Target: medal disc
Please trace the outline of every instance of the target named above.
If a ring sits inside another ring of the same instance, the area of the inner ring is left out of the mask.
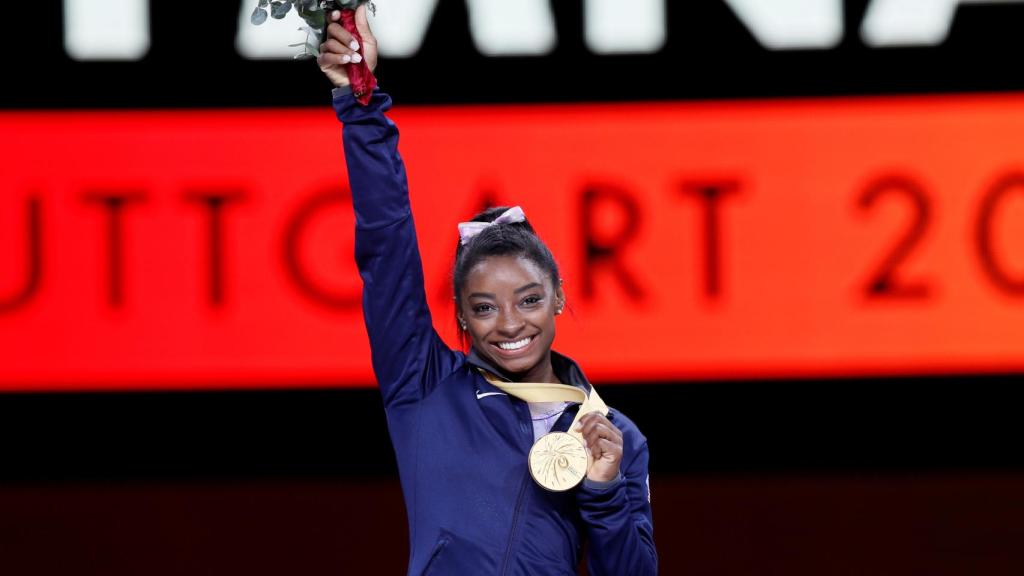
[[[541,486],[550,491],[559,492],[568,490],[579,484],[585,476],[588,468],[588,457],[584,444],[577,438],[565,432],[554,432],[541,437],[534,445],[529,454],[529,466],[532,477]]]

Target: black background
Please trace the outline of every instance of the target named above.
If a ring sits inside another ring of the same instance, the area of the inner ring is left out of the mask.
[[[463,1],[443,0],[439,4],[421,49],[412,59],[384,59],[377,70],[383,86],[401,104],[606,101],[835,96],[946,92],[1012,91],[1024,88],[1024,79],[1015,66],[1024,5],[971,5],[960,7],[948,39],[938,47],[870,48],[861,41],[859,30],[868,3],[863,0],[847,0],[844,7],[845,32],[841,45],[829,50],[772,51],[762,48],[722,0],[695,0],[667,3],[668,35],[664,48],[657,54],[609,57],[590,53],[583,42],[582,0],[552,1],[559,41],[551,56],[486,58],[473,48]],[[151,2],[151,51],[139,62],[76,62],[64,55],[61,26],[8,26],[0,42],[5,54],[5,86],[0,96],[0,105],[12,108],[120,107],[244,107],[324,105],[328,85],[311,62],[244,60],[234,50],[239,5],[233,1],[201,3],[201,10],[179,3]],[[33,4],[31,23],[61,23],[60,2]],[[379,2],[381,14],[389,9],[386,0]]]

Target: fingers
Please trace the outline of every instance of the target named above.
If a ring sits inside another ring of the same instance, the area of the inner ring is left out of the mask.
[[[577,428],[585,438],[602,436],[606,438],[615,439],[621,442],[623,433],[604,416],[597,412],[592,412],[582,416],[577,426]]]
[[[360,49],[359,45],[352,34],[341,25],[338,21],[340,17],[340,11],[333,11],[331,17],[332,22],[327,26],[326,33],[327,40],[333,39],[337,41],[342,45],[348,48],[352,51],[356,51]]]
[[[344,29],[337,21],[340,17],[340,11],[333,11],[330,17],[333,22],[327,26],[327,40],[321,46],[321,56],[318,61],[321,66],[340,65],[352,63],[360,63],[363,57],[358,53],[359,45],[351,33]]]
[[[321,68],[326,67],[349,64],[350,63],[357,63],[361,62],[361,57],[357,54],[353,56],[346,54],[341,55],[322,51],[317,60]]]
[[[612,460],[620,460],[623,449],[623,437],[621,431],[602,415],[595,412],[583,416],[576,428],[582,435],[587,446],[596,460],[607,457]]]
[[[343,44],[335,38],[331,38],[321,45],[321,53],[323,57],[321,64],[339,64],[358,63],[362,61],[362,56],[349,46]],[[353,45],[358,45],[353,41]]]
[[[622,455],[622,448],[621,444],[616,444],[610,440],[602,438],[592,445],[591,452],[594,458],[598,460],[604,459],[616,462],[620,460]]]

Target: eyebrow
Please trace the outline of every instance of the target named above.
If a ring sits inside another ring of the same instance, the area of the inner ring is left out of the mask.
[[[526,291],[536,288],[543,287],[542,283],[533,282],[519,288],[514,291],[515,294],[519,294]],[[469,298],[485,298],[496,299],[496,295],[492,293],[475,292],[468,295]]]
[[[518,294],[535,288],[543,288],[542,284],[537,282],[533,282],[516,289],[514,293]]]

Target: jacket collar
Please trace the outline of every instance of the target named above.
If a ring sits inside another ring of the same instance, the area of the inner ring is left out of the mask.
[[[578,387],[590,394],[591,385],[577,363],[570,358],[552,350],[551,355],[552,367],[555,374],[562,383]],[[514,382],[515,380],[495,366],[472,347],[467,356],[467,362],[490,373],[507,382]]]

